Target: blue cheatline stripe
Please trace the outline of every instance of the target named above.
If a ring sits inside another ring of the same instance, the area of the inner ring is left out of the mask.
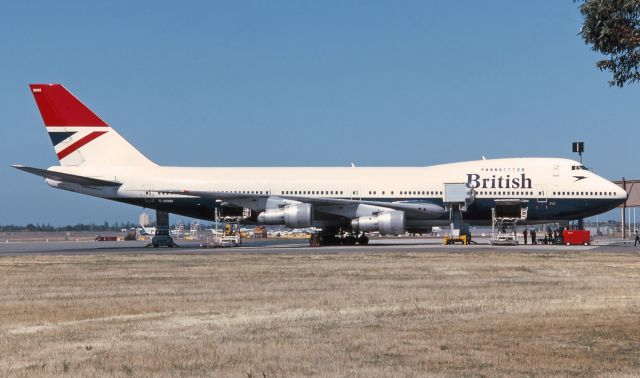
[[[55,146],[64,140],[76,133],[77,132],[49,132],[49,135],[54,146]]]

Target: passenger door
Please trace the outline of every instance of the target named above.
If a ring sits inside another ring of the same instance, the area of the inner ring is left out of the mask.
[[[535,185],[535,195],[537,199],[537,202],[546,203],[547,201],[546,189],[546,185]]]
[[[144,185],[143,188],[143,194],[145,201],[145,203],[153,203],[155,199],[156,194],[151,188],[149,185]]]

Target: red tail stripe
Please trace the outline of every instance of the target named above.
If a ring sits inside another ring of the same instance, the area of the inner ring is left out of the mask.
[[[39,109],[45,125],[49,127],[78,126],[109,126],[63,86],[59,84],[30,84],[30,87]]]
[[[78,140],[59,152],[57,155],[60,160],[72,153],[93,140],[106,133],[108,131],[94,131]]]

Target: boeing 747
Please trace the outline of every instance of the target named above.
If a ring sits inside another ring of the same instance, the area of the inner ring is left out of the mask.
[[[493,209],[503,201],[515,201],[528,209],[522,224],[573,220],[599,214],[615,208],[627,199],[626,192],[616,185],[592,172],[576,161],[560,158],[519,158],[487,159],[423,167],[309,167],[213,168],[160,166],[151,161],[60,84],[30,84],[31,89],[60,164],[45,169],[16,165],[15,168],[43,177],[47,184],[55,188],[200,219],[215,220],[215,213],[248,213],[243,209],[251,209],[249,221],[270,225],[282,225],[292,228],[320,228],[325,240],[336,240],[333,236],[340,232],[350,232],[352,242],[367,243],[366,232],[396,235],[449,224],[451,215],[445,203],[445,187],[447,183],[463,183],[473,198],[464,209],[464,221],[470,224],[487,224],[491,222]]]

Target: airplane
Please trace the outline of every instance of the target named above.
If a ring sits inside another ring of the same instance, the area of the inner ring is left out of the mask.
[[[138,229],[141,235],[150,236],[154,236],[156,232],[156,227],[145,227],[145,226],[141,224],[141,228],[139,229]]]
[[[592,172],[579,162],[560,158],[516,158],[486,159],[421,167],[251,167],[178,167],[158,165],[146,157],[72,94],[62,84],[30,84],[31,89],[60,164],[44,169],[14,164],[17,169],[43,177],[47,184],[55,188],[194,218],[216,221],[216,214],[245,213],[245,209],[251,209],[247,222],[296,228],[318,228],[321,244],[349,243],[368,244],[367,232],[396,235],[450,225],[452,216],[444,200],[448,183],[461,183],[474,197],[463,212],[465,224],[491,225],[492,211],[503,201],[512,201],[527,209],[527,217],[520,224],[531,224],[574,220],[599,214],[615,208],[626,200],[627,193],[618,186]],[[344,231],[348,232],[347,237],[338,238]]]
[[[156,233],[157,228],[155,227],[146,227],[141,224],[141,228],[138,229],[141,235],[146,236],[154,236]],[[176,237],[181,237],[182,232],[180,230],[174,229],[170,229],[169,232],[171,236]]]

